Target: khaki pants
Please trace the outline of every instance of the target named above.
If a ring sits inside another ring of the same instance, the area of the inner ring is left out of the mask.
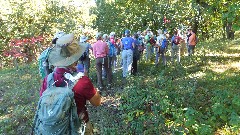
[[[183,56],[187,53],[187,47],[185,43],[183,43],[181,44],[180,55]]]
[[[174,59],[177,59],[177,62],[180,63],[180,52],[181,46],[179,45],[173,45],[171,49],[171,61],[174,62]]]

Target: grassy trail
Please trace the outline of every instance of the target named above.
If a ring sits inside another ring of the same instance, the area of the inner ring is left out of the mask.
[[[239,134],[240,131],[229,127],[235,127],[239,128],[240,123],[232,119],[240,120],[239,114],[240,100],[235,99],[239,92],[240,88],[239,84],[240,80],[240,44],[235,41],[223,41],[221,42],[206,42],[199,44],[196,50],[196,56],[192,57],[182,57],[181,65],[168,63],[167,67],[157,66],[156,68],[152,62],[146,63],[142,62],[139,66],[139,76],[132,77],[128,78],[127,85],[122,90],[121,70],[114,74],[114,89],[110,91],[103,91],[103,104],[99,107],[94,107],[88,105],[91,120],[94,126],[94,132],[97,134],[136,134],[140,133],[149,134],[174,134],[178,131],[184,132],[190,134],[202,134],[206,133],[219,134]],[[31,126],[36,106],[39,96],[40,78],[38,74],[38,69],[36,65],[32,64],[19,67],[18,69],[4,69],[0,71],[0,135],[4,135],[29,134],[31,130]],[[188,116],[184,110],[182,113],[180,108],[190,108],[198,113],[194,114],[197,116],[207,115],[206,120],[193,117],[195,124],[202,123],[209,125],[202,128],[201,124],[196,131],[189,121],[183,122],[176,122],[184,119]],[[164,124],[158,123],[157,128],[153,126],[156,122],[149,120],[155,116],[162,116],[164,119]],[[170,107],[170,111],[167,112],[168,107],[161,112],[157,108],[168,103],[175,106]],[[95,86],[96,82],[94,66],[92,66],[90,77],[92,78]],[[237,112],[235,117],[225,117],[229,115],[235,115],[231,111]],[[212,122],[215,122],[215,126],[211,126]],[[221,106],[217,106],[218,101]],[[204,113],[209,111],[209,115]],[[215,117],[220,120],[214,120]],[[222,114],[218,114],[219,110]]]

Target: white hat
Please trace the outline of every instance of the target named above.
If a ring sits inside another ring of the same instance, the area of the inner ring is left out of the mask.
[[[96,35],[97,40],[98,38],[102,37],[102,33],[101,32],[97,32]]]
[[[49,59],[49,64],[55,66],[68,66],[77,61],[79,61],[78,60],[86,49],[86,45],[84,44],[80,44],[80,45],[75,41],[74,40],[74,35],[72,34],[68,34],[61,37],[57,40],[56,44],[51,50],[49,54],[48,61]]]
[[[115,36],[115,32],[111,32],[110,35],[110,37]]]
[[[84,36],[86,35],[81,35],[79,43],[80,42],[81,43],[87,41],[88,37]]]
[[[65,32],[61,31],[60,31],[56,33],[55,34],[53,38],[56,39],[54,38],[59,38],[65,35]]]
[[[106,34],[105,34],[101,37],[106,40],[108,39],[108,35]]]

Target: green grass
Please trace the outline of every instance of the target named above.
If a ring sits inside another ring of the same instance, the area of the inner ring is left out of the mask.
[[[0,94],[0,100],[1,104],[0,111],[0,132],[3,134],[25,134],[30,132],[31,128],[32,121],[39,96],[38,97],[40,83],[39,82],[40,79],[38,74],[38,70],[36,66],[30,65],[32,66],[26,65],[28,66],[23,66],[18,69],[7,69],[1,70],[0,75],[1,79],[0,80],[1,85],[0,88],[1,89]]]
[[[141,62],[139,66],[140,75],[136,76],[132,76],[128,78],[127,86],[123,89],[119,89],[122,85],[121,70],[114,74],[113,82],[114,82],[114,90],[110,91],[103,91],[103,104],[99,107],[94,107],[88,104],[90,115],[90,119],[94,125],[94,130],[96,134],[197,134],[201,135],[208,134],[235,135],[240,134],[240,88],[239,84],[240,80],[240,56],[238,55],[240,51],[240,45],[235,41],[216,41],[200,43],[196,49],[196,55],[192,57],[182,57],[181,65],[168,63],[167,67],[159,66],[155,67],[151,61],[147,63]],[[37,67],[35,64],[22,66],[17,69],[4,69],[0,71],[0,105],[0,134],[12,135],[19,134],[29,134],[31,131],[31,126],[36,107],[39,98],[40,78]],[[95,66],[92,66],[90,76],[95,86],[96,86]]]

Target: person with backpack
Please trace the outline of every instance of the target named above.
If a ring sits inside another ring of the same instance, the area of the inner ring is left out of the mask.
[[[174,35],[171,40],[172,47],[171,48],[171,61],[173,62],[174,61],[174,57],[178,58],[177,59],[177,62],[180,63],[180,47],[181,49],[180,44],[183,40],[179,35],[178,37],[178,33],[177,29],[174,33]]]
[[[56,44],[51,50],[49,54],[49,63],[55,67],[53,72],[44,78],[40,91],[40,98],[37,109],[33,124],[34,134],[40,135],[41,134],[69,134],[73,135],[84,134],[93,134],[93,130],[90,122],[86,106],[87,101],[90,101],[91,104],[98,107],[101,103],[101,97],[97,89],[93,85],[90,79],[81,72],[76,74],[76,66],[79,59],[86,49],[85,44],[78,44],[74,39],[74,34],[66,34],[56,40]]]
[[[144,49],[144,44],[143,40],[144,38],[141,33],[141,31],[139,31],[137,32],[138,36],[138,40],[140,44],[138,47],[139,52],[140,54],[140,58],[141,56],[142,55],[145,48]]]
[[[156,43],[155,48],[156,46],[156,53],[155,66],[157,66],[159,62],[159,58],[160,48],[162,44],[163,38],[164,40],[164,36],[161,29],[157,30],[157,32],[158,34]]]
[[[80,57],[78,65],[79,69],[82,65],[84,68],[84,75],[87,76],[89,75],[90,61],[89,52],[90,54],[89,50],[92,50],[92,46],[88,43],[86,42],[88,39],[89,38],[84,35],[81,35],[80,37],[79,44],[86,44],[86,49],[82,56]]]
[[[164,39],[162,41],[161,46],[159,52],[161,56],[163,65],[166,66],[167,62],[166,64],[167,61],[166,58],[166,54],[168,47],[168,36],[165,32],[164,34]]]
[[[123,76],[124,81],[125,80],[129,73],[130,73],[132,65],[133,59],[133,50],[135,47],[134,43],[134,39],[131,37],[130,36],[130,30],[126,29],[128,30],[125,30],[125,36],[126,37],[122,38],[121,45],[121,47],[123,51],[122,52],[122,56],[123,68],[122,66],[123,74],[122,72]]]
[[[136,32],[134,35],[134,42],[135,48],[133,48],[133,61],[131,71],[131,75],[136,75],[137,73],[138,61],[140,58],[140,53],[138,49],[139,45],[140,47],[140,42],[138,40],[138,35]]]
[[[116,41],[116,37],[115,32],[111,32],[109,36],[109,46],[110,44],[109,48],[110,49],[109,52],[110,50],[109,55],[110,56],[112,57],[111,63],[112,69],[113,70],[112,73],[115,73],[117,66],[117,55],[119,46],[117,45]]]
[[[190,34],[188,42],[189,47],[188,48],[188,55],[190,56],[194,54],[195,47],[197,43],[197,39],[196,35],[192,30],[192,28],[190,28],[188,29]]]
[[[108,58],[109,52],[109,48],[106,41],[107,35],[106,37],[104,41],[103,42],[103,37],[101,33],[98,32],[96,35],[96,37],[97,41],[93,44],[93,54],[96,60],[97,77],[97,83],[100,90],[104,89],[103,88],[102,73],[103,72],[102,68],[105,68],[107,77],[107,87],[111,87],[111,80],[112,82],[111,73],[111,68],[109,64],[109,60]]]
[[[152,53],[151,52],[151,46],[152,48],[150,41],[151,37],[151,33],[148,28],[146,31],[146,34],[144,38],[145,43],[146,47],[146,61],[150,60],[151,58]]]
[[[52,40],[52,45],[46,49],[39,55],[38,60],[39,72],[41,76],[42,81],[46,76],[52,72],[53,72],[53,68],[54,68],[51,64],[50,66],[48,60],[49,52],[50,52],[52,47],[56,44],[57,39],[63,36],[64,34],[65,36],[65,32],[61,31],[60,31],[56,33],[55,34]]]
[[[102,40],[103,41],[107,43],[109,50],[109,52],[107,56],[108,60],[108,66],[111,77],[112,79],[112,73],[113,73],[112,69],[114,56],[116,56],[115,53],[115,47],[109,39],[108,35],[106,34],[104,34]],[[106,68],[104,66],[102,72],[102,77],[105,78],[107,78]],[[108,87],[110,88],[109,85]]]

